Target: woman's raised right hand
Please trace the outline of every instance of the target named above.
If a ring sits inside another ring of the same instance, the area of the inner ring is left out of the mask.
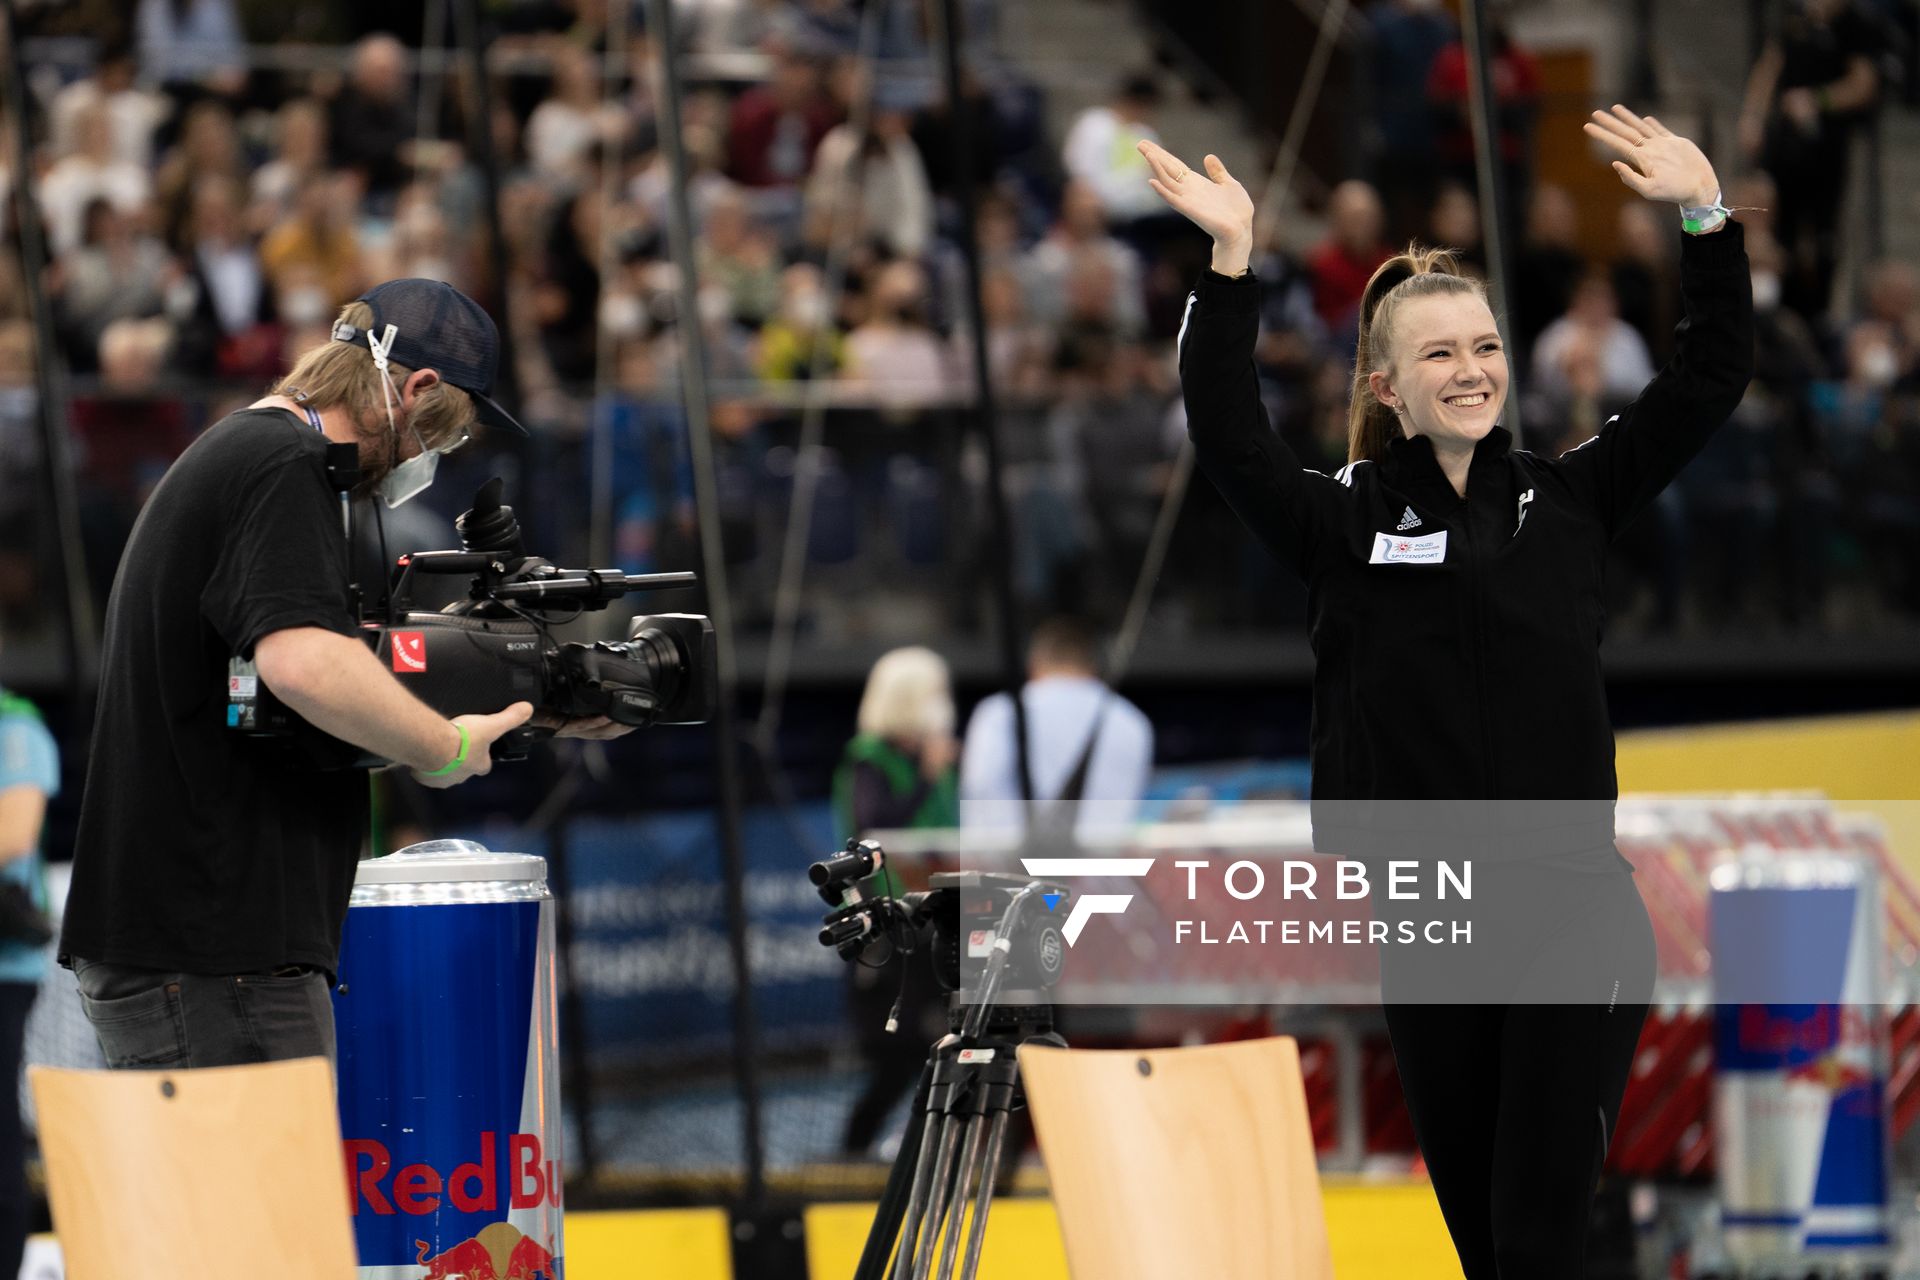
[[[1204,157],[1204,172],[1196,172],[1157,143],[1143,139],[1136,146],[1155,174],[1148,183],[1168,205],[1207,232],[1214,239],[1214,270],[1231,275],[1245,270],[1251,254],[1255,208],[1252,199],[1241,183],[1232,177],[1217,156],[1210,154]]]

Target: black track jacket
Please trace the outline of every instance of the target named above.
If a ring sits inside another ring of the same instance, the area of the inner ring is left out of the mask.
[[[1613,840],[1614,747],[1599,649],[1605,621],[1603,579],[1608,544],[1676,475],[1739,404],[1753,372],[1754,341],[1749,271],[1741,225],[1732,221],[1714,233],[1681,237],[1683,311],[1675,354],[1635,401],[1587,441],[1556,458],[1512,448],[1510,433],[1496,426],[1474,451],[1464,501],[1453,492],[1425,437],[1395,439],[1384,461],[1351,463],[1332,476],[1305,469],[1267,423],[1252,357],[1258,329],[1259,282],[1207,272],[1190,298],[1178,353],[1189,429],[1201,468],[1270,553],[1304,579],[1309,588],[1309,637],[1316,659],[1311,736],[1312,806],[1316,850],[1351,856],[1413,856],[1437,852],[1551,854],[1605,848]]]

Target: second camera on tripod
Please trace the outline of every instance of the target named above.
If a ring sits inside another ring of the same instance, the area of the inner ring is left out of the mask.
[[[926,949],[940,989],[966,997],[977,990],[995,952],[1006,952],[993,1000],[1004,1003],[1047,1003],[1063,972],[1067,948],[1059,925],[1072,896],[1064,885],[1013,875],[970,870],[930,875],[928,890],[896,896],[871,894],[860,886],[885,868],[885,852],[876,841],[851,839],[845,850],[810,866],[809,877],[832,910],[824,919],[819,939],[850,962],[884,964],[895,956]]]

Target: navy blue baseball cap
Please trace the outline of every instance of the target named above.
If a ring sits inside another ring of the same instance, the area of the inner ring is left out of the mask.
[[[373,313],[372,333],[378,338],[389,324],[396,330],[388,359],[415,370],[431,368],[450,384],[467,392],[474,401],[479,421],[528,434],[525,428],[492,398],[499,348],[497,329],[489,315],[476,302],[446,282],[422,278],[407,278],[382,283],[357,299],[369,305]],[[334,325],[332,338],[366,346],[367,332],[344,322]]]

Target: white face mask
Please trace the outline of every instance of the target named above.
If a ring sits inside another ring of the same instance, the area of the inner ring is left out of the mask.
[[[1753,302],[1755,309],[1763,312],[1775,309],[1779,305],[1781,294],[1781,279],[1777,273],[1765,271],[1755,271],[1751,277]]]
[[[1875,346],[1862,353],[1860,360],[1860,374],[1869,385],[1879,388],[1890,386],[1898,377],[1898,360],[1894,350],[1885,346]]]
[[[439,454],[437,450],[423,448],[420,453],[399,463],[380,483],[381,495],[389,509],[396,508],[415,497],[431,485],[435,476]]]
[[[603,296],[599,310],[601,325],[617,336],[623,338],[639,336],[643,333],[647,319],[644,305],[638,296],[627,292],[609,292]]]
[[[417,455],[398,463],[380,482],[379,491],[388,508],[396,508],[415,497],[431,485],[437,470],[439,450],[426,448],[416,430],[413,435],[422,448]],[[388,354],[397,332],[395,326],[387,325],[379,338],[369,331],[366,337],[382,382],[384,403],[397,452],[399,445],[399,432],[394,416],[394,405],[400,399],[388,371]]]

